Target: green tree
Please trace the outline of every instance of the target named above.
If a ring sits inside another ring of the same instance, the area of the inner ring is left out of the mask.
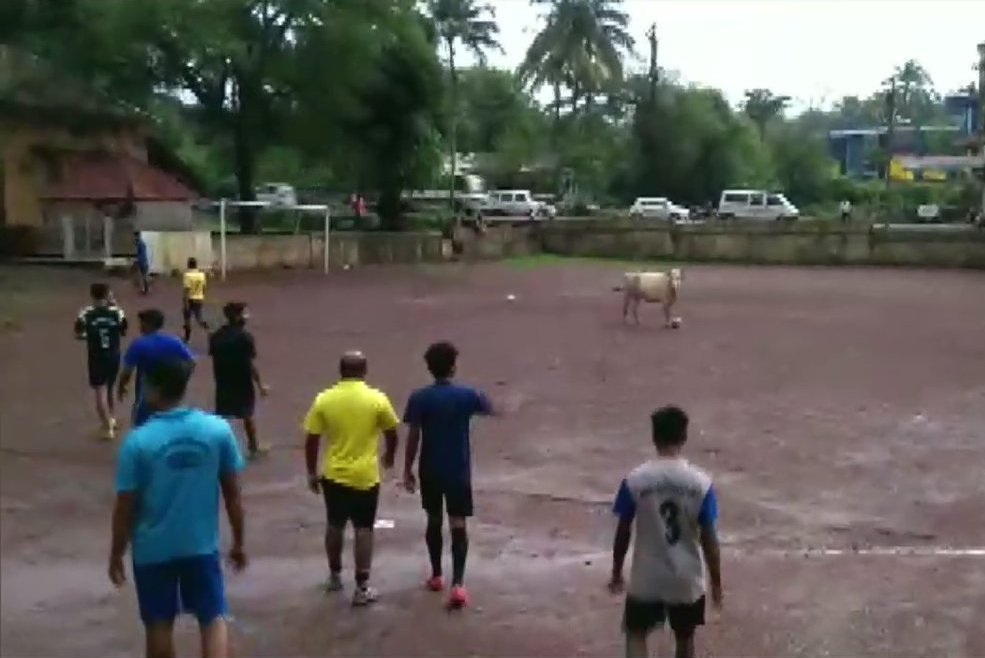
[[[628,30],[629,20],[620,0],[533,0],[534,4],[546,5],[548,9],[543,29],[537,34],[528,49],[519,70],[520,78],[534,91],[546,84],[552,85],[555,92],[555,119],[560,120],[560,91],[562,86],[569,88],[571,111],[577,113],[579,104],[584,99],[590,105],[597,96],[621,83],[624,78],[623,59],[633,50],[634,40]]]
[[[451,170],[449,194],[450,203],[455,206],[453,177],[457,174],[457,156],[458,150],[457,137],[459,116],[458,87],[458,72],[456,66],[456,47],[459,43],[484,63],[486,51],[492,49],[502,50],[497,40],[498,26],[495,21],[495,12],[491,5],[478,3],[474,0],[428,0],[428,7],[439,38],[444,47],[448,63],[450,80],[450,104],[448,138],[449,142]]]
[[[765,141],[767,125],[776,118],[781,116],[784,110],[791,100],[789,96],[777,95],[767,89],[758,88],[745,91],[744,111],[757,127],[761,140]]]

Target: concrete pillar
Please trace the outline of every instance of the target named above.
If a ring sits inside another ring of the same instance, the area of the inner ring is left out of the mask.
[[[63,246],[63,258],[67,260],[74,258],[75,254],[74,225],[71,216],[61,215]]]
[[[103,215],[103,246],[104,258],[108,260],[113,256],[113,220],[108,216]]]

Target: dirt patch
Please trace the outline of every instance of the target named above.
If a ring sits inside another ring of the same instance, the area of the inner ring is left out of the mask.
[[[619,265],[581,263],[355,269],[326,278],[306,273],[248,274],[214,286],[209,313],[231,298],[250,302],[264,376],[275,389],[259,410],[260,430],[277,449],[245,474],[251,570],[228,581],[238,655],[614,655],[620,652],[619,603],[604,592],[611,542],[609,502],[623,473],[649,455],[646,416],[658,404],[676,401],[693,414],[691,457],[715,475],[722,507],[727,607],[698,637],[701,655],[844,655],[973,656],[985,653],[977,625],[985,610],[985,557],[935,554],[935,547],[985,547],[981,429],[985,424],[985,276],[972,272],[716,267],[690,267],[680,307],[685,323],[679,332],[659,329],[659,309],[644,307],[641,328],[622,326],[613,285]],[[19,331],[0,332],[0,581],[2,654],[23,656],[136,655],[143,645],[132,589],[115,592],[104,578],[113,450],[85,438],[92,427],[81,346],[71,339],[71,321],[85,299],[89,277],[74,271],[3,271],[0,277],[18,290]],[[313,394],[333,381],[337,354],[354,346],[368,353],[372,378],[401,408],[410,389],[427,381],[420,354],[430,341],[448,338],[462,349],[461,377],[509,403],[511,415],[477,425],[474,438],[476,501],[468,576],[475,606],[452,616],[420,584],[426,568],[418,500],[385,483],[381,514],[396,527],[380,530],[374,579],[384,595],[377,609],[357,611],[318,590],[326,572],[321,547],[323,508],[304,488],[298,422]],[[132,316],[142,306],[159,305],[178,330],[180,295],[175,282],[165,279],[146,300],[118,281],[118,298]],[[212,396],[207,367],[193,381],[191,399],[208,408]],[[178,630],[183,654],[197,652],[193,626],[184,622]],[[920,551],[856,554],[855,549],[896,546]],[[192,346],[201,353],[206,342],[199,333]]]

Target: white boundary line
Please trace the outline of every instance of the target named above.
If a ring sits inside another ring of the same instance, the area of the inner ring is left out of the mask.
[[[724,545],[723,549],[727,554],[756,555],[765,555],[773,557],[806,557],[874,556],[887,557],[985,557],[985,547],[954,547],[934,546],[916,547],[896,546],[840,549],[834,548],[774,549],[758,549],[754,548],[746,549]]]

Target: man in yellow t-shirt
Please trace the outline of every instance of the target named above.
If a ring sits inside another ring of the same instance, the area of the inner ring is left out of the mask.
[[[352,602],[355,607],[376,602],[377,594],[368,584],[372,561],[373,534],[379,497],[380,473],[378,458],[380,434],[384,434],[386,445],[383,463],[385,469],[392,468],[398,441],[397,428],[399,420],[388,397],[382,392],[365,384],[367,361],[362,352],[347,352],[339,359],[340,382],[318,394],[304,420],[306,466],[310,490],[323,495],[327,513],[325,545],[330,571],[328,591],[341,591],[342,552],[345,526],[351,521],[355,536],[355,573],[356,589]],[[323,452],[320,474],[318,470],[319,447]]]
[[[187,260],[187,269],[183,276],[183,318],[184,342],[189,343],[191,332],[191,319],[194,318],[199,326],[207,332],[210,328],[202,315],[207,280],[204,272],[198,269],[196,258],[192,257]]]

